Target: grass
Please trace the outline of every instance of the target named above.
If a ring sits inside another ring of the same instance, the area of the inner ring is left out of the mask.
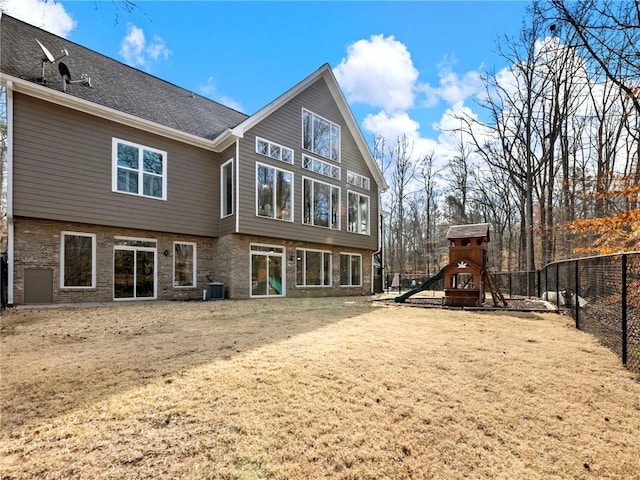
[[[638,456],[640,421],[640,383],[619,364],[619,359],[587,334],[573,329],[570,319],[554,314],[479,313],[376,304],[365,298],[260,301],[132,304],[100,308],[17,310],[2,316],[0,476],[5,480],[35,478],[59,479],[172,478],[201,479],[290,479],[325,478],[358,479],[481,478],[572,479],[640,479]]]

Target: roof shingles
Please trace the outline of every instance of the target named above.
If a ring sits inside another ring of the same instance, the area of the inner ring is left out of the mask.
[[[63,90],[57,64],[45,63],[45,74],[42,82],[42,61],[43,55],[36,38],[55,56],[64,48],[70,55],[61,60],[68,66],[74,80],[79,79],[83,72],[91,78],[92,88],[81,85],[68,85],[67,94],[171,128],[211,140],[227,129],[235,126],[249,117],[242,113],[124,64],[2,13],[0,24],[0,70],[7,75],[39,83],[58,91]]]

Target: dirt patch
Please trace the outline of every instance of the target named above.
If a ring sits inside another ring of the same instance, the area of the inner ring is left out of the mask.
[[[222,478],[454,478],[638,478],[637,433],[640,429],[640,385],[616,357],[589,335],[575,330],[567,317],[544,313],[501,314],[414,308],[372,302],[370,297],[351,298],[130,304],[96,308],[61,308],[12,311],[2,316],[0,476],[4,479],[53,478]]]

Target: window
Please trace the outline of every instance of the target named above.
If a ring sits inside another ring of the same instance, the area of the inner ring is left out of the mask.
[[[366,177],[351,171],[347,171],[347,183],[368,190],[370,189],[370,178]]]
[[[196,243],[178,242],[174,242],[174,287],[196,287]]]
[[[234,194],[234,170],[233,159],[230,159],[221,166],[221,218],[228,216],[233,214]]]
[[[293,210],[292,206],[293,190],[293,173],[264,165],[256,164],[256,201],[257,215],[259,216],[288,221],[293,221]]]
[[[336,162],[340,162],[340,128],[339,126],[308,111],[303,109],[303,148],[316,154],[332,160]]]
[[[361,255],[351,254],[340,254],[340,282],[342,286],[362,286],[362,259]]]
[[[296,249],[296,286],[332,286],[332,256],[331,252],[323,251]]]
[[[348,231],[350,232],[362,234],[369,234],[369,197],[353,192],[349,191],[347,196],[348,198]]]
[[[340,167],[306,155],[302,155],[302,164],[303,168],[328,177],[340,180],[341,176],[341,171]]]
[[[340,229],[340,188],[332,185],[307,178],[303,178],[303,223],[310,225],[325,227],[338,230]]]
[[[251,253],[251,297],[285,296],[286,277],[285,279],[286,268],[283,267],[284,263],[284,248],[273,246],[252,244],[250,247]]]
[[[114,138],[112,146],[113,168],[112,191],[166,200],[166,189],[167,153],[162,151]]]
[[[257,137],[256,138],[256,152],[269,157],[286,163],[293,164],[294,160],[294,154],[293,150],[270,141]]]
[[[62,288],[95,288],[96,280],[96,238],[95,234],[91,234],[70,232],[61,232],[61,239],[60,270],[60,282]]]

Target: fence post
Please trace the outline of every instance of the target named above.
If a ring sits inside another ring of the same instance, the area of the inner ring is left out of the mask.
[[[627,347],[628,347],[627,343],[628,339],[627,330],[627,255],[623,253],[622,258],[622,300],[621,298],[622,306],[622,361],[623,365],[627,365],[627,354],[628,356]]]
[[[559,278],[560,274],[560,264],[556,262],[556,306],[559,310],[560,302],[559,300],[560,296]]]
[[[575,315],[574,313],[575,319],[575,323],[576,329],[580,329],[580,324],[579,311],[580,307],[579,303],[579,262],[577,259],[575,262],[575,290],[573,298],[574,303]]]

